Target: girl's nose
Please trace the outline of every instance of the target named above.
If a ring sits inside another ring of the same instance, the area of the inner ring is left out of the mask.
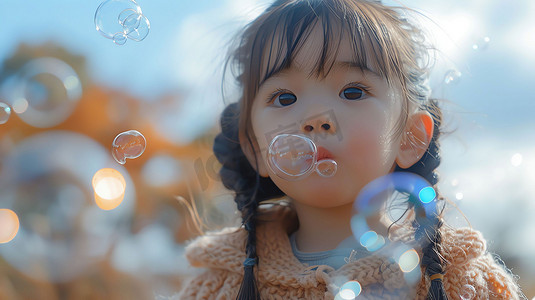
[[[302,123],[301,130],[308,134],[336,134],[336,127],[334,122],[328,118],[321,117],[319,118],[312,118]]]

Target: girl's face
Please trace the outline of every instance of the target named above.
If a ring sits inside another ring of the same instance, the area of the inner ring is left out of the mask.
[[[325,78],[317,78],[307,74],[313,74],[310,67],[320,54],[323,44],[323,33],[317,24],[308,39],[295,57],[291,67],[269,78],[261,85],[251,108],[251,123],[261,153],[256,155],[259,160],[259,173],[263,176],[269,176],[282,191],[296,202],[317,207],[334,207],[352,203],[363,187],[372,180],[393,171],[400,144],[400,138],[395,135],[397,122],[400,117],[402,96],[398,88],[393,88],[387,84],[386,80],[364,66],[362,71],[358,66],[351,65],[352,51],[347,39],[343,39],[333,68]],[[307,135],[320,147],[327,149],[338,164],[338,170],[333,177],[324,178],[315,173],[300,181],[287,181],[279,178],[267,168],[266,151],[273,137],[281,133],[289,132]]]

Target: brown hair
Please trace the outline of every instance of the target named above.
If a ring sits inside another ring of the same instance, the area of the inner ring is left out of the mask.
[[[427,84],[429,58],[427,46],[422,31],[412,24],[407,17],[410,10],[387,7],[376,1],[354,0],[277,0],[239,33],[237,46],[232,49],[224,68],[230,67],[242,91],[239,103],[229,105],[223,114],[221,120],[222,132],[216,139],[213,150],[223,166],[220,173],[225,186],[236,191],[236,202],[242,214],[244,227],[249,232],[246,248],[247,259],[244,265],[244,278],[237,299],[259,299],[253,268],[258,262],[256,252],[256,215],[259,201],[284,195],[269,178],[263,178],[251,167],[242,151],[246,147],[257,149],[258,145],[253,134],[250,116],[253,101],[263,81],[278,72],[291,66],[293,59],[300,50],[315,25],[320,21],[324,35],[324,45],[320,55],[314,63],[313,75],[319,77],[328,75],[334,63],[342,38],[349,37],[356,64],[374,71],[386,79],[389,85],[401,88],[403,112],[395,134],[401,135],[410,111],[417,109],[430,111],[435,120],[433,137],[427,153],[417,163],[407,170],[423,176],[434,186],[438,180],[435,170],[440,162],[437,141],[440,133],[441,113],[435,101],[430,100]],[[424,234],[429,237],[428,257],[435,253],[441,239],[437,229],[441,223],[436,221],[433,232]],[[443,269],[435,267],[438,256],[431,261],[435,273],[441,273]],[[270,59],[265,61],[266,53]],[[249,144],[240,144],[240,140]]]

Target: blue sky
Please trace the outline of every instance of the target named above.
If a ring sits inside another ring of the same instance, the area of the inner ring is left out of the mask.
[[[450,128],[457,130],[444,140],[442,176],[445,193],[459,204],[474,226],[492,238],[497,225],[488,220],[499,217],[514,230],[509,238],[511,245],[519,245],[527,235],[533,236],[535,225],[528,216],[535,214],[533,182],[535,178],[535,122],[533,117],[535,74],[535,2],[528,0],[507,1],[503,0],[467,0],[437,1],[408,0],[401,3],[423,12],[436,22],[422,21],[443,54],[432,76],[431,84],[435,96],[450,101],[445,110]],[[95,31],[93,17],[101,0],[1,0],[0,5],[0,62],[10,56],[19,43],[40,44],[49,40],[55,41],[75,53],[86,56],[91,78],[98,83],[128,92],[148,102],[178,90],[182,91],[190,104],[180,108],[185,112],[184,121],[205,120],[201,129],[212,125],[222,104],[220,93],[221,63],[225,53],[221,47],[228,39],[233,31],[256,15],[270,1],[248,0],[225,0],[175,1],[141,0],[137,1],[151,24],[151,30],[146,39],[140,42],[128,41],[124,46],[118,46]],[[444,74],[451,69],[458,70],[462,75],[456,84],[444,84]],[[485,37],[489,37],[490,41],[485,49],[473,50],[473,44]],[[526,257],[535,252],[535,243],[531,242],[522,247]],[[511,158],[519,153],[523,161],[518,165],[512,165]],[[521,212],[526,215],[521,218],[513,218]]]

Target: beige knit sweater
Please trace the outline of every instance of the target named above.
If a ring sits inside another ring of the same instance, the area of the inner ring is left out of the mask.
[[[426,277],[411,285],[406,283],[404,276],[397,263],[378,253],[355,261],[351,261],[337,270],[327,266],[308,266],[302,263],[293,255],[288,235],[292,230],[288,218],[290,214],[280,212],[272,222],[262,222],[257,227],[257,252],[259,259],[256,276],[262,299],[335,299],[341,284],[349,280],[356,280],[362,285],[362,292],[357,299],[425,299],[428,291],[429,281]],[[519,299],[521,293],[513,278],[496,263],[491,254],[486,251],[486,243],[480,232],[468,228],[448,229],[443,226],[443,240],[442,255],[447,262],[443,282],[449,299],[464,299],[460,296],[472,290],[467,284],[475,288],[475,299]],[[247,232],[242,228],[228,228],[219,232],[199,237],[186,247],[186,256],[193,267],[206,268],[205,272],[187,282],[178,299],[235,299],[242,280],[245,243]]]

